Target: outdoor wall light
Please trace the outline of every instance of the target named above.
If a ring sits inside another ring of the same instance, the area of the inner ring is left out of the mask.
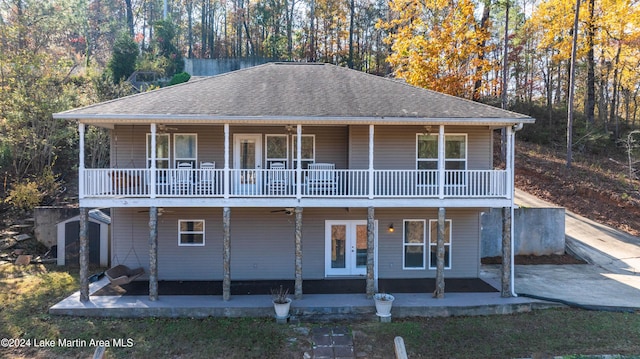
[[[392,233],[395,231],[393,223],[391,223],[388,228],[388,230],[391,234]]]

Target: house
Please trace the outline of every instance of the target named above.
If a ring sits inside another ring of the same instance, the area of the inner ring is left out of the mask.
[[[416,87],[401,82],[331,65],[315,63],[271,63],[55,114],[54,118],[78,121],[80,138],[79,199],[83,214],[90,208],[111,207],[112,221],[111,263],[144,267],[149,279],[149,297],[157,300],[159,280],[222,280],[223,300],[229,300],[232,281],[293,280],[296,298],[303,295],[303,281],[358,278],[365,282],[365,293],[371,297],[382,281],[436,279],[438,296],[443,295],[444,283],[449,278],[478,278],[480,270],[479,213],[489,208],[503,208],[504,215],[502,296],[512,295],[513,272],[510,264],[511,212],[513,207],[514,133],[534,118]],[[84,138],[86,126],[98,126],[111,129],[111,168],[85,168]],[[507,136],[507,161],[503,169],[493,165],[493,133],[497,129],[505,129]],[[88,300],[86,259],[81,270],[81,299]],[[80,230],[81,243],[87,231]]]

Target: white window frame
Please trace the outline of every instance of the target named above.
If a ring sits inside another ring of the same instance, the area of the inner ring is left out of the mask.
[[[201,219],[183,219],[178,221],[178,246],[194,247],[195,246],[205,246],[206,241],[205,234],[205,220]],[[192,223],[201,222],[202,224],[202,231],[181,231],[181,224],[186,222],[194,222]],[[202,234],[202,243],[187,243],[189,242],[183,243],[182,240],[182,234]]]
[[[167,137],[167,155],[170,157],[156,157],[156,168],[169,168],[170,162],[171,149],[170,134],[156,134],[156,137]],[[150,150],[151,142],[151,133],[146,133],[146,148],[145,146],[146,153],[146,164],[147,168],[151,168],[151,154]],[[157,163],[161,161],[166,163],[166,167],[158,167]],[[159,143],[156,138],[156,147]],[[156,153],[158,152],[156,149]]]
[[[447,162],[464,162],[464,170],[468,169],[467,168],[468,160],[468,134],[464,133],[445,133],[445,149],[442,150],[445,154],[445,169],[447,169]],[[464,136],[464,158],[446,158],[446,146],[447,138],[456,136]],[[423,158],[419,157],[419,140],[420,136],[433,136],[438,144],[438,138],[439,134],[435,133],[416,133],[416,169],[419,169],[419,162],[432,162],[436,163],[435,169],[437,169],[438,157],[433,158],[427,157]]]
[[[449,243],[445,243],[445,257],[448,253],[448,266],[445,265],[444,269],[452,269],[452,248],[453,228],[451,219],[445,219],[445,234],[446,232],[446,226],[449,225]],[[432,247],[436,247],[437,252],[437,238],[433,238],[434,242],[432,243],[431,233],[432,223],[435,223],[437,231],[438,219],[429,219],[429,237],[428,235],[429,242],[429,248],[428,246],[429,254],[429,269],[437,269],[437,263],[431,263],[431,251]],[[447,252],[446,247],[449,247]],[[447,262],[446,257],[445,259],[445,263]]]
[[[302,139],[307,138],[312,138],[313,157],[309,158],[302,158],[301,161],[303,163],[302,168],[306,169],[309,163],[314,163],[315,161],[316,149],[316,145],[315,134],[301,134]],[[292,168],[296,168],[297,164],[297,135],[292,135],[293,138],[291,142],[292,144],[292,155],[293,163]]]
[[[177,168],[178,163],[185,162],[189,162],[193,164],[192,168],[196,168],[198,153],[198,138],[197,133],[173,133],[173,144],[174,168]],[[177,143],[176,136],[194,136],[195,140],[194,147],[195,145],[194,153],[195,157],[178,157],[176,152],[177,150]]]
[[[402,262],[403,266],[403,270],[422,270],[426,269],[426,261],[427,245],[426,238],[427,240],[426,231],[426,220],[422,219],[404,219],[403,222],[403,251],[402,249],[403,257]],[[421,244],[409,243],[408,244],[406,236],[407,226],[407,222],[422,222],[423,225],[422,242]],[[406,257],[407,247],[422,247],[422,267],[406,267]]]
[[[264,151],[265,155],[265,168],[270,169],[270,164],[276,162],[280,162],[284,163],[287,168],[289,167],[288,163],[289,159],[289,136],[285,134],[265,134],[265,147]],[[269,157],[268,145],[270,137],[283,137],[286,139],[285,146],[285,153],[286,157],[282,158],[278,157]]]

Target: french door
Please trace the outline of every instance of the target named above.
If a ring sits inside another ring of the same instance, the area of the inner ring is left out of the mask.
[[[260,194],[261,184],[262,149],[262,134],[234,134],[234,188],[233,193],[240,195],[253,195]]]
[[[325,221],[325,270],[326,276],[362,276],[366,275],[367,258],[367,222],[359,220],[347,220],[343,221]]]

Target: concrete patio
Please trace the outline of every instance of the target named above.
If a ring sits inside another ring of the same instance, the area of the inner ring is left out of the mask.
[[[67,298],[51,307],[49,313],[59,315],[87,316],[133,317],[273,317],[274,313],[270,295],[233,295],[229,301],[223,301],[221,295],[161,295],[157,301],[150,301],[148,296],[90,296],[90,302],[80,303],[78,291]],[[530,311],[534,309],[548,308],[559,305],[525,297],[510,298],[501,298],[499,292],[491,293],[447,293],[444,299],[433,299],[429,293],[396,293],[392,313],[394,317],[422,316],[426,317],[445,316],[506,314]],[[301,300],[294,300],[291,307],[291,317],[298,318],[330,319],[337,318],[375,318],[375,307],[372,299],[367,299],[365,294],[305,294]],[[93,293],[110,283],[104,278],[90,285],[90,292]],[[495,287],[497,282],[492,278],[483,278]]]

